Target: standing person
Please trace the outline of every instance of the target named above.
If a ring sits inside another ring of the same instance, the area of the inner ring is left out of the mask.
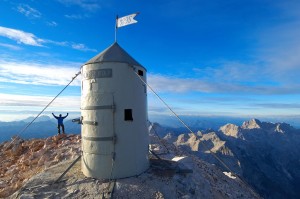
[[[61,113],[58,118],[57,116],[55,116],[52,112],[52,114],[57,120],[58,124],[57,129],[58,127],[58,134],[60,134],[60,126],[62,129],[62,133],[65,134],[65,131],[63,121],[68,115],[68,112],[66,116],[62,117]]]

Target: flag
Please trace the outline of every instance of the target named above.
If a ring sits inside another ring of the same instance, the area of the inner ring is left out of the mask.
[[[117,28],[121,27],[135,23],[139,22],[135,20],[134,17],[138,14],[140,13],[135,13],[130,15],[129,15],[119,18],[117,16],[117,21],[116,25],[118,26],[116,26]]]

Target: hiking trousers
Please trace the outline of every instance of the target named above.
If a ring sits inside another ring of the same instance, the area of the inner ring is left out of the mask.
[[[57,129],[58,127],[58,134],[60,134],[60,126],[62,129],[62,133],[64,134],[65,133],[64,124],[58,124]]]

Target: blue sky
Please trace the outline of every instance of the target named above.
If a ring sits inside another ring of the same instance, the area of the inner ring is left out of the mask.
[[[36,115],[71,79],[79,70],[81,65],[114,42],[115,17],[140,12],[136,19],[139,23],[120,28],[118,32],[118,43],[148,70],[148,82],[177,113],[183,115],[254,117],[299,117],[300,103],[300,2],[296,0],[281,1],[275,0],[233,0],[227,1],[219,0],[205,1],[199,0],[129,1],[81,0],[15,1],[1,0],[0,5],[0,121],[10,121]],[[48,114],[52,112],[61,113],[69,112],[72,117],[78,116],[80,111],[80,76],[45,113]],[[160,102],[150,93],[148,94],[149,115],[169,114]]]

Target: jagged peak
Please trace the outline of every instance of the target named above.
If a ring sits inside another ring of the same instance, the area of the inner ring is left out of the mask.
[[[201,139],[204,140],[210,140],[208,139],[215,140],[220,140],[219,136],[215,133],[217,132],[213,132],[213,131],[209,133],[203,135]]]
[[[260,120],[254,118],[248,121],[246,121],[243,123],[241,128],[246,129],[257,129],[261,128],[261,124],[262,124]]]
[[[207,134],[215,131],[211,128],[209,128],[201,132],[203,134]]]
[[[200,130],[198,131],[197,132],[197,136],[198,136],[202,137],[203,135],[203,134]]]
[[[293,131],[294,129],[294,127],[289,124],[285,123],[276,123],[275,132],[278,132],[283,134],[287,132]]]
[[[164,140],[168,140],[168,141],[172,142],[177,140],[177,136],[173,135],[175,134],[170,132],[166,134],[163,138]]]
[[[234,124],[229,123],[223,126],[221,126],[219,130],[232,129],[239,129],[239,126],[238,126]]]
[[[190,137],[189,135],[185,134],[180,134],[177,138],[177,142],[176,140],[177,145],[179,145],[183,143],[187,142]]]
[[[241,127],[243,129],[262,129],[262,130],[275,132],[282,133],[289,132],[295,129],[289,124],[285,123],[281,123],[263,122],[259,121],[261,120],[256,119],[252,119],[248,121],[245,121]]]
[[[234,124],[230,124],[230,123],[225,125],[221,127],[220,127],[219,131],[228,136],[231,136],[237,138],[241,136],[239,136],[240,128],[240,127]]]

